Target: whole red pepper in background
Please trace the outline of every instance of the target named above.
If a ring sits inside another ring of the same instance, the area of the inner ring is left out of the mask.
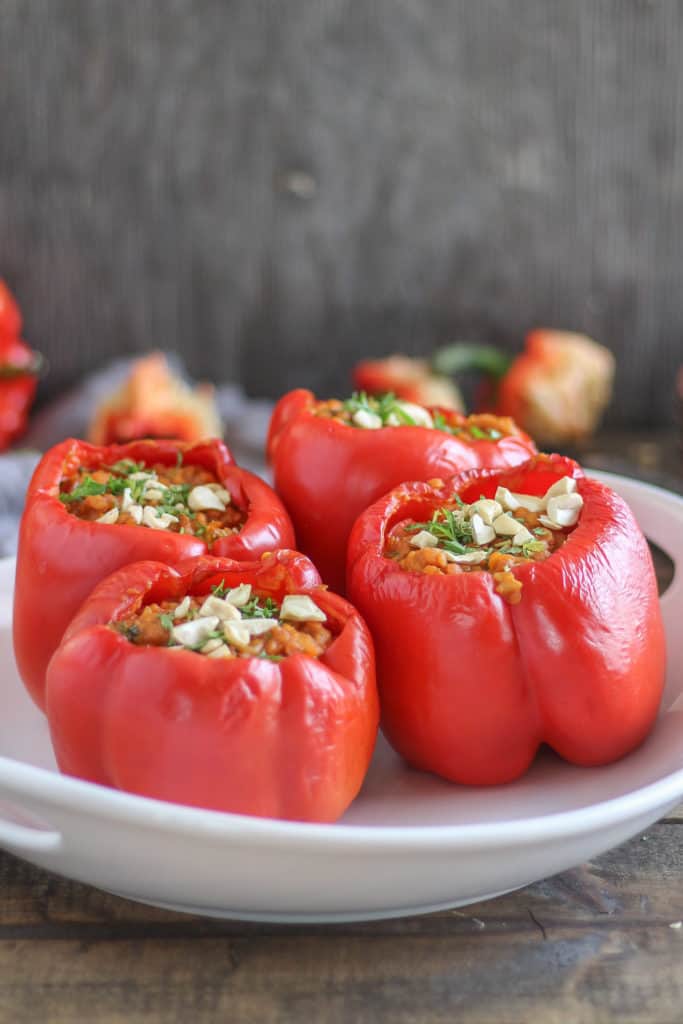
[[[172,370],[163,352],[153,352],[132,362],[128,376],[119,389],[99,404],[88,428],[88,440],[96,444],[126,443],[139,438],[172,438],[188,442],[194,442],[209,437],[220,437],[223,431],[215,400],[213,385],[204,383],[192,388]]]
[[[228,448],[217,439],[192,445],[171,441],[139,441],[120,446],[97,447],[79,440],[68,439],[49,450],[38,464],[30,484],[20,528],[14,603],[14,648],[20,675],[37,705],[44,708],[44,683],[46,667],[68,624],[83,601],[103,577],[126,564],[150,558],[173,566],[182,560],[207,553],[207,543],[198,537],[138,526],[87,522],[71,514],[59,499],[60,481],[81,466],[111,465],[122,459],[175,466],[179,452],[185,465],[197,465],[213,472],[231,495],[234,504],[245,510],[247,517],[239,532],[217,539],[211,553],[242,560],[257,557],[267,551],[294,547],[294,534],[289,517],[276,493],[255,475],[236,465]]]
[[[512,472],[472,471],[456,476],[440,487],[410,482],[384,496],[358,519],[349,542],[349,596],[366,620],[375,640],[383,728],[392,745],[414,766],[465,784],[497,784],[515,779],[527,769],[543,741],[567,760],[580,765],[600,765],[617,759],[639,745],[653,725],[661,699],[665,668],[665,643],[654,572],[648,546],[625,502],[604,484],[584,477],[576,463],[558,456],[539,456]],[[422,522],[457,493],[466,503],[493,496],[499,483],[517,492],[542,496],[550,485],[565,475],[576,477],[584,505],[579,522],[564,544],[545,561],[515,564],[511,572],[523,584],[519,604],[508,604],[496,591],[489,571],[436,576],[404,571],[383,553],[388,530],[407,517]]]
[[[357,429],[346,424],[316,415],[316,398],[309,390],[297,389],[285,395],[276,405],[269,429],[267,452],[274,469],[275,486],[292,517],[300,549],[314,561],[326,583],[339,593],[345,590],[346,545],[354,521],[366,507],[397,484],[407,480],[422,480],[451,475],[456,471],[478,466],[506,467],[524,462],[535,449],[532,440],[510,423],[512,433],[497,440],[465,440],[438,429],[404,426],[369,430]],[[450,424],[467,424],[466,418],[449,410],[441,410]]]
[[[4,281],[0,280],[0,451],[5,450],[23,431],[27,423],[28,413],[35,396],[39,369],[39,358],[21,338],[22,320],[20,310]]]
[[[549,446],[580,441],[591,435],[611,397],[615,361],[610,351],[584,335],[538,328],[526,335],[524,352],[515,358],[499,382],[494,407],[499,414],[513,416],[538,440]]]
[[[346,601],[319,586],[319,575],[308,560],[296,552],[281,551],[255,564],[205,557],[172,568],[154,561],[128,565],[100,583],[69,627],[47,670],[47,712],[59,769],[71,775],[145,796],[224,811],[308,821],[335,821],[359,791],[370,761],[377,733],[378,711],[372,642],[362,619]],[[223,581],[227,587],[249,582],[257,592],[280,602],[286,593],[307,593],[326,614],[337,636],[319,659],[296,653],[277,663],[259,658],[210,659],[194,652],[135,645],[106,624],[136,612],[143,604],[204,594]]]
[[[465,412],[464,401],[457,386],[449,377],[433,373],[429,361],[398,354],[381,359],[361,361],[353,367],[353,382],[355,388],[372,395],[377,395],[390,392],[403,399],[423,405],[451,409],[461,412]]]

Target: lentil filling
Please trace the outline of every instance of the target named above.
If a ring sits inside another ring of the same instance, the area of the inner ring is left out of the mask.
[[[222,585],[203,596],[187,596],[181,601],[165,601],[146,605],[135,613],[109,625],[137,646],[151,646],[190,650],[212,658],[257,657],[278,661],[290,655],[300,653],[316,658],[320,657],[330,645],[334,636],[323,612],[308,595],[288,595],[279,605],[270,598],[252,594],[251,584],[242,584],[226,592]]]
[[[462,573],[489,572],[494,577],[496,591],[512,605],[521,601],[522,583],[512,572],[515,565],[546,560],[565,543],[578,521],[583,503],[573,479],[564,477],[551,486],[543,497],[512,493],[502,486],[498,488],[495,499],[482,498],[468,506],[457,496],[434,511],[430,520],[421,523],[409,518],[396,524],[388,534],[384,555],[395,561],[402,570],[431,575],[450,575]]]
[[[334,399],[317,402],[314,411],[318,417],[334,420],[359,429],[377,429],[387,426],[418,426],[440,430],[469,442],[480,440],[496,441],[504,437],[519,433],[513,421],[508,417],[499,417],[489,413],[466,416],[454,411],[444,410],[430,410],[417,404],[400,399],[390,393],[380,396],[370,396],[363,392],[356,392],[348,400]]]
[[[85,521],[125,525],[136,525],[200,537],[210,545],[219,538],[239,531],[246,520],[245,512],[232,503],[230,494],[210,471],[192,464],[169,466],[158,463],[146,465],[128,460],[122,460],[112,465],[83,466],[61,481],[59,498],[70,513]]]

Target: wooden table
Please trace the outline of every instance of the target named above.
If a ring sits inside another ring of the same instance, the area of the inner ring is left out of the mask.
[[[676,812],[633,840],[590,863],[507,896],[459,910],[394,921],[337,926],[285,927],[203,919],[147,908],[44,873],[5,854],[0,854],[0,1024],[81,1024],[155,1022],[166,1024],[305,1022],[312,1024],[342,1024],[475,1022],[481,1024],[587,1024],[639,1022],[681,1024],[683,1016],[683,804]],[[680,464],[673,446],[633,440],[644,459],[640,473],[665,472],[675,487]],[[607,467],[629,455],[630,447],[620,437],[594,453],[593,463]]]

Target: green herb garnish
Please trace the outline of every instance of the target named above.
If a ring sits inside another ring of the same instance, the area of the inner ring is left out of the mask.
[[[278,604],[270,598],[266,598],[262,600],[257,597],[252,597],[251,600],[241,607],[242,618],[279,618],[280,608]]]
[[[128,626],[123,622],[113,622],[113,628],[124,636],[131,642],[134,642],[140,636],[140,630],[139,626],[135,624]]]
[[[127,476],[136,472],[141,472],[145,470],[145,465],[134,461],[130,459],[122,459],[107,467],[108,470],[119,475]]]
[[[59,500],[66,504],[83,500],[88,497],[106,493],[107,485],[96,481],[91,476],[86,475],[82,481],[68,493],[60,493]]]
[[[435,511],[430,521],[410,524],[405,529],[411,532],[415,532],[424,530],[432,534],[440,543],[443,548],[455,554],[463,554],[467,551],[466,544],[473,544],[473,536],[471,524],[461,515],[448,508],[442,508]]]
[[[172,632],[174,625],[174,621],[172,616],[168,613],[164,613],[160,615],[159,619],[162,626],[169,634]]]

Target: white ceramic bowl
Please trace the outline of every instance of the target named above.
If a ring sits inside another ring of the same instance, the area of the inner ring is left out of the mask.
[[[641,749],[612,766],[587,770],[567,765],[549,753],[541,755],[525,778],[505,787],[466,789],[408,769],[381,740],[363,791],[341,822],[333,826],[305,825],[204,811],[128,795],[61,776],[56,770],[45,721],[23,690],[14,666],[10,624],[14,563],[0,561],[0,679],[3,713],[0,719],[0,845],[29,861],[69,877],[148,903],[209,915],[277,921],[335,921],[404,915],[463,904],[518,887],[590,859],[652,824],[683,797],[683,581],[677,573],[662,602],[668,640],[669,665],[665,698],[656,728]],[[676,565],[683,565],[683,499],[662,490],[620,477],[598,474],[628,500],[646,534],[670,555]]]

